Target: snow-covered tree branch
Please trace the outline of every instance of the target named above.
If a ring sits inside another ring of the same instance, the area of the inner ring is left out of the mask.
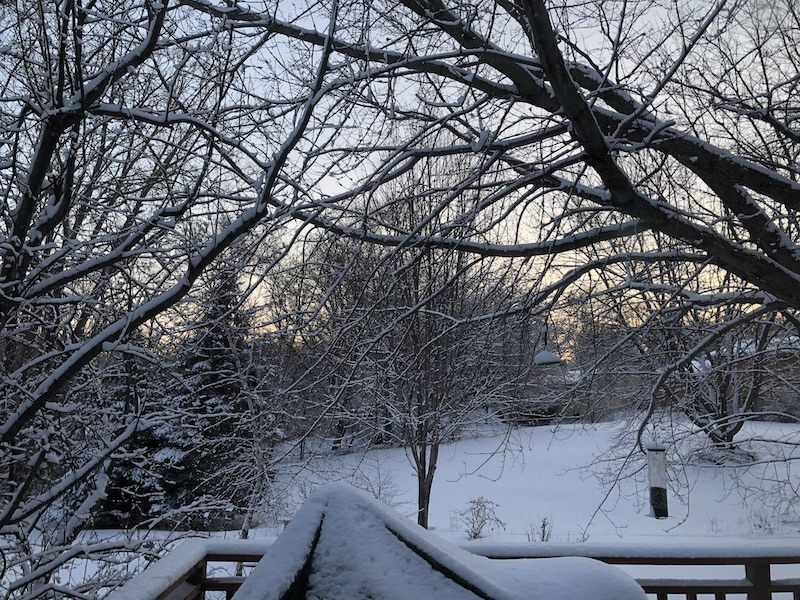
[[[53,511],[73,511],[56,543],[60,548],[79,533],[95,501],[102,501],[107,466],[132,451],[126,441],[174,416],[153,407],[155,392],[130,385],[114,400],[88,383],[143,356],[155,374],[163,362],[154,357],[182,336],[175,313],[207,271],[235,255],[243,284],[253,298],[270,299],[270,326],[286,336],[323,317],[337,323],[329,347],[297,372],[321,383],[336,342],[357,331],[369,337],[345,355],[365,360],[407,319],[438,324],[398,368],[422,373],[426,353],[454,329],[562,307],[584,296],[622,321],[634,314],[643,337],[628,331],[626,340],[639,343],[667,318],[704,320],[709,331],[743,330],[771,314],[770,332],[799,329],[800,284],[797,94],[800,38],[797,10],[780,0],[765,10],[753,3],[695,2],[549,5],[542,0],[459,1],[446,0],[263,2],[200,0],[5,2],[0,18],[0,484],[0,532],[21,539],[33,534]],[[453,273],[439,273],[380,327],[361,329],[356,303],[332,310],[361,246],[373,248],[378,266],[394,265],[398,282],[433,256],[451,262]],[[288,272],[321,273],[304,244],[331,237],[346,241],[352,252],[317,295],[278,298],[276,283]],[[496,302],[460,308],[446,303],[447,289],[465,290],[457,275],[486,264],[489,273],[524,272],[514,293]],[[685,378],[694,360],[708,352],[701,335],[666,362]],[[20,564],[26,594],[49,577],[32,550]],[[714,362],[713,372],[752,390],[757,382]],[[323,422],[342,399],[343,392],[315,405],[314,423]],[[733,337],[713,357],[736,349]],[[667,388],[658,382],[648,406]],[[749,416],[751,403],[742,400],[739,413]],[[306,381],[288,389],[313,389]],[[627,346],[618,341],[608,356]]]

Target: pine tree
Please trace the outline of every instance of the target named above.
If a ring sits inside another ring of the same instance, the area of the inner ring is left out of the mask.
[[[241,437],[248,435],[247,419],[251,416],[245,395],[246,368],[242,359],[248,352],[248,319],[241,307],[242,297],[235,272],[229,267],[211,277],[198,300],[199,310],[184,344],[179,372],[186,390],[175,399],[182,417],[179,425],[174,428],[166,442],[173,444],[173,452],[164,458],[168,459],[179,458],[174,464],[169,464],[163,483],[168,506],[174,510],[191,508],[202,517],[192,519],[192,527],[219,526],[221,516],[231,515],[246,502],[246,482],[237,481],[236,473]]]

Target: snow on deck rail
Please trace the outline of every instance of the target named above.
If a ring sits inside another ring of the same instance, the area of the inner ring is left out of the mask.
[[[182,543],[130,581],[110,594],[106,600],[186,600],[204,597],[206,591],[220,590],[228,592],[228,598],[241,584],[245,577],[210,577],[208,573],[208,562],[232,563],[249,562],[254,563],[261,559],[271,544],[273,540],[240,540],[194,539]]]
[[[783,543],[755,543],[749,540],[741,545],[733,544],[672,545],[611,543],[500,543],[472,542],[461,544],[462,549],[497,560],[523,560],[570,556],[586,557],[617,565],[656,565],[664,567],[687,565],[730,565],[744,567],[744,577],[703,579],[678,577],[636,578],[645,591],[659,600],[675,595],[689,599],[701,594],[713,595],[716,600],[724,599],[733,594],[747,595],[748,600],[771,600],[776,593],[790,593],[795,600],[800,600],[800,579],[771,579],[771,564],[800,564],[800,546]],[[107,600],[203,600],[206,591],[221,591],[230,600],[244,580],[244,576],[212,577],[206,571],[209,562],[252,563],[261,559],[272,542],[268,540],[211,540],[186,541],[124,586],[111,593]]]
[[[675,544],[597,543],[592,542],[580,543],[537,542],[533,543],[499,542],[484,542],[478,541],[463,543],[461,547],[476,554],[496,559],[537,558],[568,556],[579,556],[593,558],[612,564],[687,565],[738,565],[747,562],[767,562],[773,564],[800,564],[800,544],[781,541],[754,541],[749,539],[738,545],[734,539],[723,544]]]
[[[489,558],[506,560],[542,558],[569,555],[593,558],[614,565],[655,565],[664,567],[699,566],[721,566],[726,565],[743,567],[743,578],[718,578],[708,579],[677,577],[661,578],[635,578],[647,593],[661,600],[666,600],[670,594],[694,599],[699,594],[713,595],[716,600],[724,599],[729,595],[747,595],[748,600],[770,600],[776,593],[791,593],[794,600],[800,600],[800,579],[773,579],[770,566],[780,564],[800,564],[800,549],[797,545],[778,541],[753,542],[749,539],[746,543],[696,544],[566,543],[500,543],[472,542],[461,545],[467,550]]]

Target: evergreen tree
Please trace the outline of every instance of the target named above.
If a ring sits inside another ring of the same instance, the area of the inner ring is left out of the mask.
[[[149,401],[158,407],[149,412],[149,423],[145,423],[125,452],[114,463],[107,497],[95,520],[98,525],[124,527],[165,522],[175,526],[201,529],[219,527],[248,501],[248,480],[237,473],[244,437],[253,438],[254,434],[249,420],[252,415],[246,395],[249,361],[242,358],[250,352],[247,339],[249,323],[240,306],[242,298],[235,271],[229,267],[208,277],[204,282],[197,297],[184,305],[189,316],[185,325],[185,336],[171,348],[173,357],[162,362],[173,375],[158,386],[158,399]],[[110,372],[107,389],[119,402],[136,402],[137,381],[152,385],[153,370],[137,364],[121,364]]]
[[[246,394],[249,362],[242,359],[249,354],[248,342],[249,320],[241,308],[242,294],[233,268],[227,267],[209,278],[198,299],[198,311],[183,345],[178,372],[184,382],[184,391],[175,398],[181,419],[171,431],[163,432],[165,445],[160,449],[166,470],[163,483],[168,507],[174,510],[192,509],[194,527],[219,525],[219,516],[229,515],[247,502],[247,482],[233,475],[244,445],[242,438],[252,437],[252,429],[248,420],[252,415]]]

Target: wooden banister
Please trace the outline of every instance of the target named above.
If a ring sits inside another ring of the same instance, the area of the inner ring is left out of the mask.
[[[771,600],[776,593],[792,593],[794,600],[800,600],[800,577],[772,579],[771,565],[800,563],[800,548],[793,546],[751,545],[739,550],[732,550],[730,545],[693,547],[612,544],[552,544],[548,543],[520,544],[488,544],[479,542],[462,545],[465,550],[496,560],[544,558],[567,556],[582,556],[621,566],[630,565],[647,565],[663,567],[665,578],[635,577],[646,593],[657,600],[679,597],[695,600],[700,594],[723,600],[734,594],[747,595],[748,600]],[[152,600],[204,600],[206,592],[222,592],[230,600],[247,576],[217,575],[219,562],[227,564],[231,573],[238,563],[254,564],[262,558],[270,542],[262,540],[196,540],[183,545],[157,562],[141,575],[109,596],[109,600],[128,600],[132,598]],[[737,566],[741,568],[743,577],[703,579],[682,577],[675,567],[686,566]],[[143,595],[141,582],[146,582],[149,591]]]

